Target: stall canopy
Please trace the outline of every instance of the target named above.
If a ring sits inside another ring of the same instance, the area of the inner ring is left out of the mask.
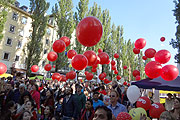
[[[132,83],[132,85],[135,85],[139,87],[139,88],[150,89],[155,88],[157,90],[161,90],[176,91],[180,91],[180,76],[178,76],[175,80],[171,81],[166,81],[164,80],[160,77],[152,79],[149,78],[145,79],[135,82]]]

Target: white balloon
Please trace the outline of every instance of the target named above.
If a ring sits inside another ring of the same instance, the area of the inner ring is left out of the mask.
[[[130,85],[132,86],[128,87],[127,92],[127,96],[130,102],[133,104],[136,102],[141,95],[140,89],[136,86],[134,85]]]

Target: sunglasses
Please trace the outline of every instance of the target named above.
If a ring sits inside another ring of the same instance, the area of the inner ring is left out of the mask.
[[[117,97],[115,95],[111,95],[108,97]]]

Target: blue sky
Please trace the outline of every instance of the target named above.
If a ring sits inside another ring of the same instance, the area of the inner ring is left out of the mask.
[[[145,38],[147,43],[146,46],[143,50],[144,51],[148,48],[152,48],[156,49],[156,51],[163,49],[169,50],[171,53],[171,60],[166,64],[172,64],[176,65],[174,62],[174,56],[177,52],[177,50],[172,48],[169,44],[172,38],[175,38],[176,26],[175,21],[176,21],[172,10],[174,9],[175,5],[172,0],[120,0],[89,0],[89,6],[92,6],[94,2],[101,6],[102,9],[108,9],[110,12],[111,20],[113,24],[113,22],[117,25],[115,26],[122,25],[124,28],[124,36],[126,40],[130,39],[133,41],[137,40],[139,38]],[[51,11],[53,5],[58,1],[56,0],[46,0],[51,3],[50,4],[50,8],[48,12],[49,14]],[[19,1],[21,5],[25,5],[29,6],[28,0],[17,0]],[[74,5],[74,9],[78,4],[79,0],[73,0]],[[163,35],[166,38],[165,42],[161,42],[160,39]]]

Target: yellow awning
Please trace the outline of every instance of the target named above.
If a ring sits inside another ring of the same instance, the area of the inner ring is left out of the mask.
[[[13,75],[7,73],[3,73],[5,74],[0,75],[1,78],[5,77],[5,78],[9,77],[13,77]]]

